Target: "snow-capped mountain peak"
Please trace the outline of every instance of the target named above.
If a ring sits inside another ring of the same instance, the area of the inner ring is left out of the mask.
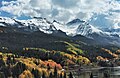
[[[38,31],[39,30],[45,33],[51,34],[53,32],[51,31],[57,30],[54,25],[45,18],[39,17],[34,17],[33,19],[23,20],[19,20],[5,17],[0,17],[0,26],[14,26],[20,28],[22,28],[27,31]]]
[[[10,18],[4,17],[0,17],[0,26],[12,25],[16,24],[14,20]]]
[[[72,25],[84,23],[86,21],[81,20],[77,18],[78,19],[75,19],[67,23],[66,25]]]
[[[93,33],[103,36],[110,36],[112,32],[112,35],[117,33],[117,35],[120,31],[119,31],[120,29],[116,29],[112,30],[114,29],[108,31],[104,31],[95,27],[91,25],[87,22],[79,19],[75,19],[65,24],[63,24],[55,20],[52,22],[49,21],[45,18],[39,17],[35,17],[31,19],[25,20],[21,20],[15,19],[4,17],[0,17],[0,26],[12,26],[24,29],[26,31],[34,32],[35,31],[41,31],[48,34],[52,34],[54,32],[52,31],[57,31],[59,30],[66,33],[67,35],[72,36],[78,35],[82,35],[86,37],[91,38],[91,34],[95,34]]]
[[[75,36],[76,35],[82,35],[88,37],[89,37],[90,34],[95,33],[99,34],[103,33],[100,29],[96,28],[88,23],[88,22],[78,19],[75,19],[71,21],[66,24],[67,28],[71,30],[69,31],[73,32],[68,34],[71,34]]]
[[[31,19],[25,20],[21,20],[15,19],[4,17],[0,17],[0,26],[11,27],[11,26],[16,28],[18,28],[19,31],[15,31],[18,32],[22,32],[26,33],[27,30],[27,33],[38,31],[44,32],[45,33],[50,34],[61,37],[73,36],[68,38],[75,38],[75,39],[79,37],[81,38],[81,35],[88,38],[96,41],[100,43],[100,44],[102,43],[101,38],[104,42],[108,43],[115,44],[120,42],[120,38],[119,40],[120,34],[120,30],[119,28],[115,29],[108,29],[110,28],[104,29],[99,29],[89,24],[88,22],[80,20],[81,19],[76,19],[71,21],[66,24],[63,24],[55,20],[52,22],[49,21],[45,18],[39,17],[35,17]]]

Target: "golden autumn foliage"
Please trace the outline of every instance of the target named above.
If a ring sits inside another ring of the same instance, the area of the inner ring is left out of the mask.
[[[60,55],[66,59],[67,61],[68,59],[71,60],[67,62],[70,64],[74,64],[77,63],[81,64],[79,63],[84,64],[89,64],[90,62],[91,61],[87,58],[80,55],[78,56],[71,54],[66,53],[64,52],[60,52]],[[66,62],[66,64],[67,64],[67,63]]]
[[[118,54],[120,54],[120,49],[119,49],[115,52]]]
[[[19,78],[33,78],[33,77],[32,73],[28,70],[26,70],[21,74],[20,73]]]
[[[31,53],[28,51],[32,51],[30,52],[35,51],[37,50],[36,55],[36,56],[41,58],[44,59],[46,58],[48,61],[48,57],[49,58],[56,61],[56,62],[60,62],[60,64],[64,64],[61,62],[65,60],[69,60],[72,62],[69,64],[74,64],[72,63],[77,64],[77,63],[81,64],[79,63],[84,64],[89,64],[90,62],[90,60],[86,57],[84,57],[80,55],[78,54],[82,54],[83,51],[82,50],[77,48],[78,44],[75,48],[74,44],[66,42],[62,42],[66,44],[68,48],[72,48],[70,49],[75,51],[73,52],[72,50],[71,52],[73,53],[69,53],[71,51],[68,52],[64,52],[52,50],[52,51],[39,48],[27,48],[30,50],[25,52],[28,53],[26,52]],[[46,68],[48,63],[46,61],[44,63],[43,61],[40,65],[39,63],[39,66]],[[55,65],[55,63],[53,63],[53,66],[50,61],[50,67],[54,67]],[[60,65],[58,65],[59,67],[59,69],[61,69]],[[68,62],[63,63],[66,65],[67,63]],[[79,57],[81,56],[81,58]],[[38,52],[39,51],[41,52]]]
[[[114,53],[107,49],[103,48],[101,49],[115,58],[118,58],[118,55]]]
[[[52,60],[47,60],[49,61],[41,61],[41,64],[38,66],[45,67],[46,68],[49,63],[49,65],[52,70],[55,66],[59,69],[62,69],[62,66],[59,64],[58,64]]]
[[[97,56],[97,58],[96,56],[97,60],[105,61],[109,60],[106,58],[101,57],[103,56]]]
[[[15,55],[7,53],[8,54],[4,54],[0,53],[1,54],[1,58],[4,58],[5,64],[9,59],[9,62],[13,60],[13,58],[14,58],[15,62],[11,67],[15,76],[15,77],[20,78],[32,78],[36,77],[36,76],[39,72],[39,76],[42,76],[44,72],[44,75],[48,78],[49,78],[50,72],[54,73],[54,68],[56,67],[58,72],[60,72],[62,68],[63,67],[59,64],[58,64],[52,60],[44,61],[43,61],[39,59],[34,58],[30,58],[22,56],[15,58],[17,57],[13,57],[16,56]],[[32,72],[33,69],[34,69],[36,70]],[[7,58],[10,57],[10,59]],[[49,69],[51,70],[48,70]],[[19,72],[16,72],[17,71]]]

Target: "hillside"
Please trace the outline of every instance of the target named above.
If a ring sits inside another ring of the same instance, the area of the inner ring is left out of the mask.
[[[113,53],[117,50],[119,49],[119,47],[112,45],[107,45],[101,46],[103,45],[98,45],[94,44],[94,40],[89,39],[83,36],[78,35],[80,36],[78,38],[65,36],[66,35],[62,36],[57,36],[54,34],[46,34],[40,31],[33,32],[29,32],[25,31],[23,33],[23,29],[21,29],[14,27],[0,27],[1,32],[0,33],[0,43],[1,51],[5,51],[3,50],[6,49],[9,51],[13,51],[11,52],[18,51],[23,51],[23,48],[41,48],[43,49],[53,51],[51,50],[64,52],[66,53],[73,54],[78,56],[80,55],[84,56],[88,58],[92,61],[95,61],[96,57],[99,56],[113,58],[113,56],[108,53],[104,54],[105,51],[102,48],[110,49]],[[56,34],[60,34],[58,33],[60,32],[56,33]],[[92,58],[93,57],[95,58]]]

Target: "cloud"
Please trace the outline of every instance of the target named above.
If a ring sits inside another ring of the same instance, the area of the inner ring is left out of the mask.
[[[91,24],[100,28],[102,27],[107,28],[114,25],[112,21],[113,20],[108,19],[109,15],[99,14],[94,14],[94,18],[93,16],[92,19],[90,22]]]
[[[80,12],[78,13],[77,13],[75,18],[78,18],[82,20],[89,20],[91,17],[93,13],[85,12]]]
[[[35,9],[51,9],[51,5],[50,0],[30,0],[29,4],[31,4],[29,5]]]
[[[51,17],[52,15],[52,17],[56,17],[59,13],[59,10],[55,9],[52,9]]]
[[[103,12],[109,9],[110,8],[109,3],[110,0],[81,0],[79,7],[80,7],[81,11],[88,12],[94,12],[98,13]]]
[[[52,0],[53,5],[59,6],[63,8],[72,8],[77,6],[77,3],[81,0]]]
[[[19,17],[23,15],[34,17],[34,16],[45,17],[51,20],[55,19],[56,20],[64,22],[66,22],[76,18],[79,18],[83,20],[90,21],[90,23],[96,26],[102,26],[102,23],[101,25],[97,25],[104,22],[104,26],[102,27],[106,26],[107,28],[107,24],[111,26],[115,24],[116,22],[119,26],[120,20],[120,7],[120,1],[118,0],[17,0],[15,1],[2,1],[2,8],[1,6],[0,11],[5,11]],[[97,19],[92,19],[95,18]],[[94,23],[95,22],[97,23]]]
[[[72,18],[72,14],[69,12],[65,10],[59,10],[59,14],[54,17],[55,20],[58,20],[64,23],[66,22],[64,21],[69,21],[70,18]]]

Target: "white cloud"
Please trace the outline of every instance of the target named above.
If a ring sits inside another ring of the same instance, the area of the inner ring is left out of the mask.
[[[40,16],[45,17],[49,19],[57,19],[55,20],[66,22],[70,20],[75,18],[79,18],[85,20],[90,20],[93,25],[97,25],[98,24],[93,24],[93,22],[101,22],[98,20],[100,17],[102,21],[103,19],[103,22],[109,25],[113,25],[115,23],[120,23],[120,6],[120,2],[117,0],[18,0],[16,1],[12,1],[8,2],[6,1],[2,1],[3,6],[0,9],[0,10],[8,12],[18,16],[24,15],[31,16]],[[102,19],[101,17],[101,15],[103,15]],[[97,19],[93,19],[92,19],[93,17]]]
[[[81,0],[79,7],[80,7],[81,11],[88,12],[97,12],[95,13],[103,12],[109,9],[110,8],[109,3],[110,0]]]
[[[32,0],[28,3],[35,9],[51,9],[51,5],[50,0]]]
[[[54,19],[58,20],[64,23],[66,22],[64,21],[68,21],[71,17],[72,19],[72,14],[69,12],[65,10],[59,10],[59,14],[54,17]]]

